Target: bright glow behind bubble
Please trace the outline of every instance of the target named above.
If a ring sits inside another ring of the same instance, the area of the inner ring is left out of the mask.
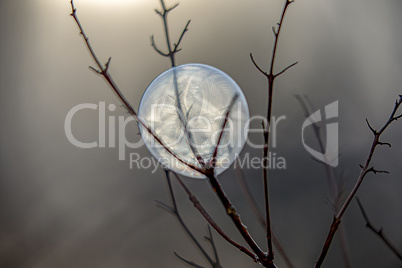
[[[206,163],[211,160],[229,106],[235,95],[238,95],[235,103],[232,107],[218,150],[215,172],[217,176],[230,166],[242,149],[246,141],[249,115],[246,99],[240,88],[233,79],[223,72],[211,66],[200,64],[185,64],[168,70],[157,77],[147,88],[141,100],[139,108],[139,115],[142,119],[177,157],[188,163],[201,168],[195,156],[200,155]],[[203,179],[203,175],[193,170],[180,162],[164,149],[144,128],[140,126],[141,135],[147,147],[151,152],[163,165],[176,172],[186,176]]]

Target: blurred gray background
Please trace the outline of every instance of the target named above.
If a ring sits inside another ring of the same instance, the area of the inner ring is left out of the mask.
[[[154,199],[169,203],[163,171],[130,168],[129,161],[119,161],[117,148],[79,149],[67,140],[64,130],[64,120],[69,110],[80,103],[116,104],[119,108],[105,116],[128,116],[103,80],[88,69],[93,63],[70,13],[69,0],[0,0],[0,123],[0,267],[187,267],[173,256],[173,251],[208,268],[205,261],[182,230],[173,216],[155,206]],[[273,226],[295,267],[313,267],[326,236],[332,217],[325,171],[303,148],[301,140],[301,126],[305,118],[294,94],[307,94],[318,109],[339,99],[340,165],[336,169],[337,177],[342,177],[346,191],[350,190],[359,172],[358,164],[365,160],[372,137],[365,123],[365,117],[378,129],[387,119],[395,101],[402,92],[402,35],[401,26],[402,4],[401,0],[303,0],[290,5],[280,40],[276,67],[278,71],[295,61],[300,63],[277,80],[273,114],[288,116],[278,126],[278,146],[272,151],[286,159],[287,169],[270,171],[270,186]],[[249,103],[251,115],[265,115],[267,100],[266,80],[253,66],[249,58],[250,51],[260,65],[267,69],[273,38],[271,28],[278,20],[283,4],[281,0],[220,1],[208,0],[198,1],[182,0],[179,7],[168,16],[172,40],[176,40],[188,19],[192,20],[177,57],[177,64],[197,62],[215,66],[230,75],[242,88]],[[153,11],[161,6],[158,0],[76,0],[78,15],[98,55],[104,63],[112,55],[111,74],[133,105],[137,107],[142,94],[151,80],[169,67],[169,60],[160,56],[151,48],[149,38],[152,33],[159,47],[165,48],[161,19]],[[402,152],[402,122],[395,122],[384,135],[384,140],[392,143],[392,148],[379,147],[373,160],[376,168],[390,170],[390,175],[369,175],[358,193],[375,226],[384,228],[384,232],[402,252],[401,160]],[[400,267],[400,262],[366,226],[354,200],[345,215],[343,223],[353,267]],[[233,170],[227,170],[219,180],[258,242],[265,249],[264,231],[249,207]],[[184,179],[218,223],[237,241],[243,242],[205,180]],[[207,224],[197,212],[181,189],[175,185],[178,201],[183,217],[205,247],[209,248],[203,237],[207,232]],[[83,142],[96,141],[98,136],[98,115],[96,110],[85,110],[73,119],[73,134]],[[258,267],[246,257],[230,246],[214,233],[223,267]],[[263,205],[261,170],[244,169],[248,182],[258,202]],[[336,238],[323,267],[344,267]],[[138,141],[137,128],[132,123],[125,131],[130,141]],[[149,152],[143,147],[137,150],[127,149],[127,154],[134,152],[149,158]],[[243,153],[261,157],[261,152],[246,147]],[[277,252],[277,267],[286,267]],[[315,140],[311,131],[307,140],[313,147]],[[168,7],[177,1],[165,0]],[[262,138],[253,133],[254,142]]]

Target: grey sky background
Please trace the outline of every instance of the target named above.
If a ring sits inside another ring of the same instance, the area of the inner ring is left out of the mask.
[[[187,267],[173,256],[173,251],[203,265],[207,265],[180,227],[174,217],[154,205],[154,200],[169,202],[163,172],[131,168],[128,161],[119,161],[117,148],[80,149],[71,144],[64,133],[64,120],[69,110],[77,104],[106,102],[120,107],[114,112],[107,112],[107,116],[127,115],[104,81],[87,68],[93,63],[70,13],[69,1],[33,0],[1,0],[0,5],[0,123],[0,267]],[[313,267],[325,238],[332,218],[324,168],[309,156],[301,143],[301,126],[305,118],[294,94],[307,94],[318,109],[339,99],[340,163],[335,172],[343,179],[346,191],[350,190],[359,172],[358,164],[365,160],[372,137],[365,123],[365,117],[378,129],[388,117],[395,101],[402,92],[402,33],[401,28],[402,2],[397,0],[315,0],[305,1],[299,0],[290,6],[281,36],[276,67],[278,71],[297,60],[299,64],[277,80],[273,115],[288,117],[278,126],[278,146],[272,151],[286,159],[287,170],[273,170],[270,174],[270,186],[273,226],[296,267]],[[266,115],[266,80],[253,66],[249,58],[250,51],[260,65],[267,68],[273,39],[271,28],[279,18],[284,1],[264,0],[237,1],[181,0],[178,8],[168,16],[172,41],[177,39],[188,19],[192,20],[181,46],[183,50],[177,56],[177,63],[203,63],[219,68],[231,76],[241,87],[248,101],[251,115]],[[162,50],[165,46],[161,20],[153,11],[161,6],[157,0],[136,1],[76,0],[77,13],[102,63],[112,56],[111,72],[117,83],[136,108],[147,85],[159,74],[170,67],[170,62],[156,53],[150,45],[150,35],[154,34],[156,43]],[[358,193],[375,225],[383,228],[386,234],[402,252],[401,164],[402,146],[401,136],[402,124],[396,121],[384,135],[384,140],[392,143],[392,148],[379,148],[373,160],[376,168],[390,170],[390,175],[369,175]],[[401,267],[398,259],[369,231],[354,200],[344,217],[344,225],[353,267]],[[264,233],[248,205],[232,169],[221,175],[220,181],[258,242],[265,248]],[[205,180],[184,179],[216,220],[236,241],[242,241]],[[90,142],[98,138],[98,115],[96,111],[86,111],[73,119],[73,132],[80,140]],[[175,187],[180,208],[186,221],[205,246],[206,222],[197,213],[181,189]],[[223,267],[258,267],[230,246],[214,233]],[[248,183],[263,208],[261,170],[245,169]],[[324,267],[344,267],[336,239]],[[133,123],[127,130],[127,137],[132,141],[138,140],[137,129]],[[150,153],[143,147],[129,151],[150,158]],[[246,147],[242,153],[260,157],[262,152]],[[285,267],[280,256],[276,254],[278,267]],[[306,132],[312,136],[307,139],[314,146],[313,132]],[[255,134],[251,138],[257,140],[262,138]],[[177,2],[166,0],[168,6]]]

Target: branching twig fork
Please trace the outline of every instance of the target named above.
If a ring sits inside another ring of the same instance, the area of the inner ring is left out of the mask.
[[[177,42],[173,44],[173,50],[171,44],[170,39],[167,21],[167,14],[179,5],[178,3],[173,6],[170,8],[166,8],[165,4],[163,0],[160,0],[162,7],[162,11],[155,9],[155,12],[159,15],[160,15],[163,21],[165,33],[167,47],[168,49],[168,53],[165,53],[158,49],[154,41],[154,37],[152,34],[151,39],[151,44],[157,52],[163,56],[168,57],[170,58],[172,67],[176,66],[175,59],[175,54],[180,51],[179,46],[183,38],[184,34],[188,31],[188,27],[191,21],[191,20],[188,21],[181,34]]]
[[[250,52],[250,57],[253,63],[258,70],[267,78],[268,82],[268,99],[267,118],[268,126],[265,127],[264,132],[263,164],[264,197],[265,201],[266,227],[266,231],[268,250],[268,258],[272,261],[274,258],[272,243],[272,233],[271,228],[270,209],[269,202],[268,179],[267,174],[268,170],[267,159],[269,147],[269,135],[270,131],[269,129],[271,119],[273,100],[272,102],[273,94],[273,90],[274,82],[275,78],[279,76],[285,72],[290,68],[296,65],[297,62],[290,65],[278,73],[274,75],[274,67],[278,42],[286,12],[290,4],[294,2],[293,0],[285,0],[285,2],[279,22],[277,28],[273,27],[274,38],[274,42],[273,46],[269,70],[268,72],[262,70],[255,61],[252,54]]]
[[[211,230],[210,225],[208,225],[208,231],[209,235],[204,237],[207,241],[209,241],[212,247],[212,249],[214,253],[216,262],[216,266],[221,266],[218,252],[215,244]]]
[[[235,95],[227,109],[225,114],[225,118],[220,131],[221,131],[214,149],[212,159],[207,168],[204,174],[208,179],[211,186],[213,190],[217,195],[225,209],[227,214],[231,219],[241,235],[246,242],[258,258],[258,261],[266,267],[275,267],[271,259],[267,258],[267,254],[262,251],[258,245],[254,240],[241,220],[239,215],[230,200],[225,193],[222,188],[215,175],[215,163],[218,152],[221,139],[232,108],[238,96]]]

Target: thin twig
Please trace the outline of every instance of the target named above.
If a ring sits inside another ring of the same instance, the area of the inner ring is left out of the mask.
[[[217,195],[224,207],[228,216],[229,216],[244,239],[258,258],[259,262],[266,267],[275,267],[275,266],[270,258],[267,258],[267,254],[262,251],[258,245],[254,240],[248,231],[246,226],[242,222],[233,205],[223,190],[215,175],[215,160],[223,133],[225,127],[230,114],[232,108],[237,98],[237,95],[235,95],[232,100],[226,111],[225,115],[225,119],[222,125],[220,135],[217,141],[213,154],[212,158],[210,162],[207,166],[206,170],[204,174],[208,179],[211,186],[213,190]]]
[[[256,63],[251,53],[250,57],[253,63],[258,70],[267,77],[268,83],[268,101],[267,116],[268,126],[265,127],[264,132],[263,164],[263,171],[264,193],[265,206],[266,222],[266,233],[268,249],[268,258],[272,262],[274,258],[274,255],[272,243],[272,235],[270,213],[269,199],[268,180],[267,174],[268,170],[267,159],[269,148],[269,135],[270,131],[269,129],[271,118],[272,108],[273,100],[272,102],[273,93],[274,81],[276,77],[283,73],[288,69],[295,65],[296,63],[289,66],[279,73],[275,75],[274,72],[274,67],[278,42],[286,12],[289,5],[295,1],[289,0],[285,0],[285,2],[280,19],[278,23],[278,29],[273,28],[274,36],[274,41],[270,63],[269,72],[263,71]]]
[[[273,76],[277,77],[284,73],[289,69],[296,65],[297,63],[298,65],[298,62],[294,62],[296,63],[291,64],[278,73]]]
[[[165,176],[167,183],[169,193],[172,205],[172,207],[169,206],[157,200],[157,204],[171,213],[176,217],[182,227],[189,236],[193,242],[207,260],[211,265],[213,267],[215,267],[215,263],[214,261],[209,255],[192,233],[182,218],[180,213],[178,209],[176,200],[171,181],[170,176],[170,171],[165,169]]]
[[[216,145],[213,151],[212,158],[210,162],[210,169],[213,170],[215,169],[216,165],[216,159],[218,152],[218,148],[219,146],[224,133],[225,128],[229,118],[230,113],[235,103],[238,98],[238,94],[235,94],[232,99],[229,105],[226,110],[225,117],[220,130],[219,136],[217,140]]]
[[[237,176],[240,182],[241,186],[249,204],[253,210],[258,219],[261,226],[265,229],[266,229],[266,223],[265,219],[254,198],[248,185],[242,169],[236,168],[235,168]],[[273,242],[274,245],[277,249],[279,253],[282,257],[286,264],[289,268],[293,268],[294,266],[287,254],[279,239],[276,235],[274,230],[272,230],[272,234]]]
[[[402,255],[399,251],[390,241],[383,233],[383,232],[382,228],[378,229],[374,227],[374,226],[371,222],[359,198],[357,196],[356,198],[356,202],[357,200],[360,209],[366,222],[366,227],[368,228],[374,233],[378,236],[380,237],[380,238],[395,255],[402,261]]]
[[[216,266],[221,266],[218,252],[215,244],[211,230],[210,225],[208,225],[208,230],[209,236],[206,236],[205,239],[210,242],[211,245],[214,253],[215,257]]]
[[[265,71],[260,67],[259,66],[254,59],[253,55],[254,54],[250,53],[250,58],[255,67],[265,76],[268,77],[268,73]]]
[[[182,261],[193,267],[200,268],[206,268],[204,267],[199,265],[180,256],[180,255],[175,252],[174,251],[174,255]]]
[[[163,0],[160,0],[162,7],[162,11],[156,10],[155,8],[155,12],[159,15],[160,15],[163,21],[165,33],[166,42],[168,50],[168,53],[164,53],[159,50],[155,44],[153,34],[151,37],[151,44],[154,49],[160,54],[163,56],[168,57],[170,58],[172,67],[176,67],[175,58],[175,54],[180,51],[179,46],[183,38],[184,34],[188,31],[188,27],[191,21],[191,20],[188,21],[181,34],[177,42],[173,44],[173,50],[170,40],[167,18],[168,13],[179,5],[178,3],[173,6],[170,8],[166,8],[165,4]]]
[[[191,21],[192,20],[188,20],[188,21],[180,36],[178,41],[174,44],[174,48],[173,52],[176,53],[180,51],[181,49],[178,48],[183,38],[185,33],[188,31],[188,27]]]
[[[334,175],[334,168],[326,163],[329,161],[322,162],[312,158],[315,161],[324,166],[326,173],[327,180],[330,196],[330,204],[335,214],[339,210],[342,192],[341,193],[340,188],[337,184]],[[349,252],[347,248],[346,237],[342,224],[339,228],[339,246],[340,246],[344,262],[345,268],[351,268],[351,261]],[[308,118],[315,110],[313,105],[310,99],[306,96],[296,95],[296,98],[303,110],[306,118]],[[312,124],[316,140],[317,140],[320,148],[321,152],[325,152],[324,141],[322,136],[321,127],[316,124]]]
[[[265,267],[275,267],[272,262],[272,261],[267,258],[267,256],[260,248],[254,240],[241,220],[239,215],[229,199],[223,190],[220,184],[214,174],[208,174],[208,179],[212,188],[219,198],[226,211],[226,213],[231,219],[236,227],[243,238],[253,251],[258,258],[256,259]]]
[[[265,230],[266,227],[266,222],[264,216],[263,216],[261,211],[258,206],[256,200],[255,200],[247,183],[243,170],[237,167],[235,169],[236,173],[241,185],[244,194],[249,204],[253,210],[259,221],[260,225],[262,225]]]
[[[173,173],[175,177],[187,194],[190,200],[193,204],[194,206],[207,221],[215,230],[215,231],[231,244],[247,255],[252,258],[254,262],[258,262],[259,260],[258,256],[257,256],[250,251],[246,248],[234,241],[227,235],[224,232],[206,211],[198,200],[195,195],[192,194],[192,193],[176,173]]]
[[[382,128],[378,131],[371,127],[367,120],[368,125],[373,134],[373,141],[365,163],[364,165],[360,165],[362,169],[358,177],[355,185],[351,191],[349,195],[338,212],[334,217],[327,237],[318,260],[315,267],[317,268],[321,266],[325,258],[331,244],[334,236],[341,222],[342,217],[356,193],[367,174],[371,172],[375,173],[388,173],[387,171],[377,170],[370,166],[371,161],[376,148],[379,144],[379,140],[381,135],[390,124],[395,121],[402,117],[402,115],[395,116],[398,109],[402,102],[402,97],[400,94],[400,99],[395,102],[394,108],[389,118]]]
[[[165,57],[167,57],[170,55],[167,53],[165,53],[160,50],[156,45],[154,39],[154,35],[151,35],[150,40],[151,38],[151,45],[154,49],[156,52]]]

